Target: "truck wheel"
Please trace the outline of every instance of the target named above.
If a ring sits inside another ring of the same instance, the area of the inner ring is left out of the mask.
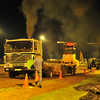
[[[63,65],[61,65],[62,75],[62,76],[66,76],[68,72],[68,70],[67,66]]]
[[[99,69],[98,64],[96,65],[96,69]]]
[[[53,74],[53,70],[52,72],[51,68],[48,68],[47,72],[47,76],[48,78],[52,78]]]
[[[75,66],[73,66],[73,75],[75,75]]]
[[[14,72],[11,72],[10,70],[9,75],[10,78],[15,78],[15,76]]]
[[[91,65],[92,64],[88,63],[88,67],[86,68],[90,69]]]
[[[100,69],[100,65],[98,65],[98,69]]]

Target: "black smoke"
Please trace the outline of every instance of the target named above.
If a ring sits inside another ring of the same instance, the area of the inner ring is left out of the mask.
[[[26,18],[26,23],[27,27],[26,31],[27,31],[28,38],[34,37],[38,38],[41,34],[45,35],[46,39],[52,41],[44,42],[43,46],[45,59],[46,58],[61,58],[63,50],[62,45],[61,44],[57,44],[56,41],[58,40],[62,41],[77,42],[77,57],[79,60],[79,52],[82,51],[83,55],[83,57],[88,58],[91,56],[95,56],[98,57],[100,56],[99,52],[100,46],[98,45],[87,45],[88,42],[100,42],[100,28],[99,30],[100,22],[100,5],[99,7],[100,1],[98,0],[23,0],[22,4],[23,10],[23,12]],[[29,31],[28,29],[29,27]]]

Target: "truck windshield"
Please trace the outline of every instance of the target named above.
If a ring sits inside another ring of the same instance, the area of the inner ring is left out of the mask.
[[[70,48],[64,48],[64,54],[76,54],[76,49]]]
[[[6,45],[6,52],[23,52],[32,51],[32,42],[30,41],[10,41],[12,42],[7,42]]]

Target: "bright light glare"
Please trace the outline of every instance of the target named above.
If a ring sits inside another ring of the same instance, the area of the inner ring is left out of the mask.
[[[40,39],[43,40],[46,38],[44,36],[40,36]]]

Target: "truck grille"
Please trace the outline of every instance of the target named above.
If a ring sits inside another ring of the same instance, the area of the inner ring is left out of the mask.
[[[32,54],[27,54],[19,55],[15,54],[13,55],[7,55],[6,58],[6,62],[16,62],[27,61],[28,59],[32,59]]]
[[[24,63],[14,63],[13,66],[16,67],[20,66],[24,66]]]

